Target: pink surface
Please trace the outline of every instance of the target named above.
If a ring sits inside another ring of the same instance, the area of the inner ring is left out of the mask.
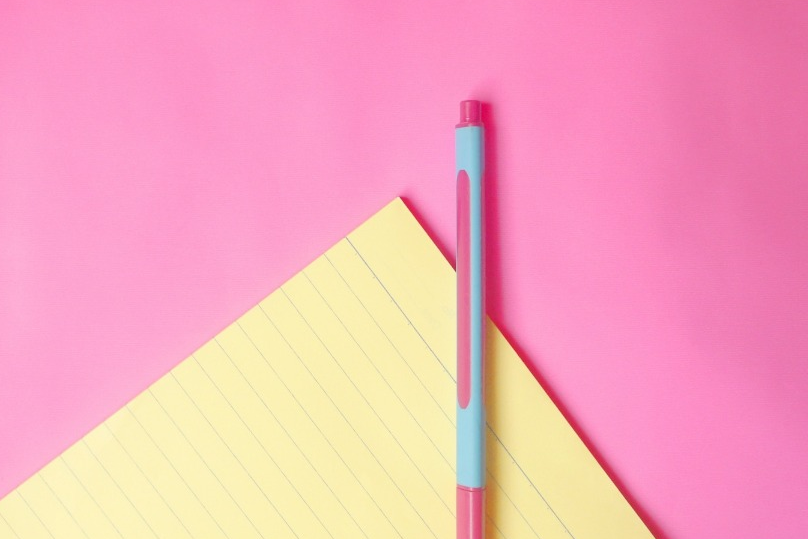
[[[453,128],[461,98],[483,98],[489,138],[490,310],[660,538],[799,537],[808,526],[808,285],[808,97],[808,8],[804,2],[643,1],[589,2],[262,2],[11,2],[0,6],[0,495],[7,492],[396,195],[403,195],[445,252],[454,258]]]

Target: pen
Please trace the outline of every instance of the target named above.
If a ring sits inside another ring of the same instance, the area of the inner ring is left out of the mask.
[[[460,103],[460,123],[456,124],[455,137],[457,192],[457,413],[457,488],[456,495],[457,539],[482,539],[484,535],[485,442],[484,371],[485,337],[483,207],[484,146],[480,102],[472,100]]]

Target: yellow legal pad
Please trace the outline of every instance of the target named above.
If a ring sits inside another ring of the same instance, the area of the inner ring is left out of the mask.
[[[44,468],[0,501],[0,537],[5,538],[321,538],[453,538],[455,525],[455,273],[401,201],[396,199]],[[498,330],[489,324],[487,537],[513,539],[651,538],[650,533],[583,444]]]

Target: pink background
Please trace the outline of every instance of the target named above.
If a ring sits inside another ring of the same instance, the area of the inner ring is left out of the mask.
[[[804,2],[644,1],[289,2],[6,2],[0,8],[0,496],[10,490],[396,195],[402,195],[449,257],[454,258],[453,132],[458,100],[474,96],[490,103],[492,313],[658,536],[673,538],[798,537],[808,528],[808,246],[808,10]]]

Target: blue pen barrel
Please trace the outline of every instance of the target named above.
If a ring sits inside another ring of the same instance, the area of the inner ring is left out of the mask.
[[[457,448],[457,485],[474,488],[482,488],[485,484],[485,431],[486,427],[484,401],[485,310],[484,301],[483,185],[484,163],[484,132],[478,113],[457,126],[455,131],[458,223],[457,237],[458,313],[457,347],[458,351]]]

